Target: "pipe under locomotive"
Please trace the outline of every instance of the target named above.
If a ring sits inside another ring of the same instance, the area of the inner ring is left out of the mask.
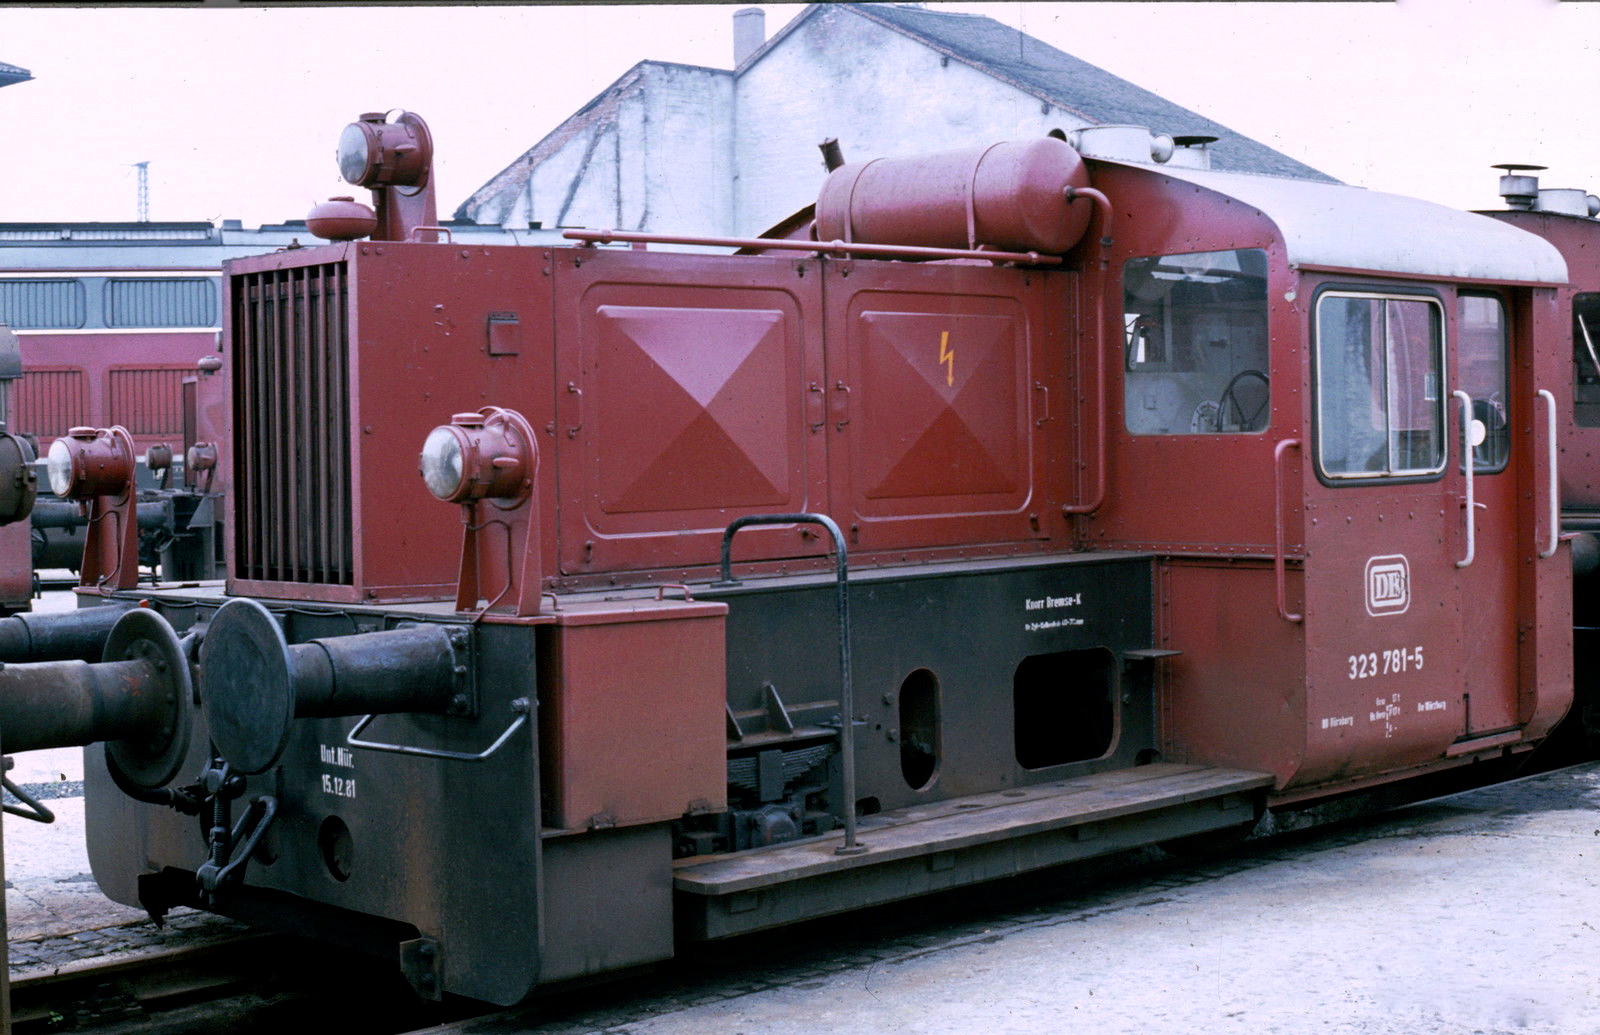
[[[732,256],[597,245],[640,235],[578,233],[572,248],[467,247],[435,237],[425,125],[366,117],[341,139],[341,169],[379,202],[370,218],[341,209],[336,233],[376,236],[230,262],[224,368],[210,383],[229,393],[227,585],[108,594],[111,609],[145,607],[183,638],[199,703],[174,780],[147,762],[149,731],[89,752],[90,861],[106,894],[154,913],[189,904],[394,956],[419,990],[514,1003],[541,983],[662,959],[682,940],[723,937],[1142,844],[1251,826],[1263,809],[1527,751],[1542,740],[1572,700],[1571,567],[1559,533],[1555,425],[1571,371],[1544,349],[1566,265],[1540,238],[1477,216],[1349,188],[1156,164],[1146,155],[1087,157],[1058,139],[836,169],[818,197],[813,235],[738,242]]]

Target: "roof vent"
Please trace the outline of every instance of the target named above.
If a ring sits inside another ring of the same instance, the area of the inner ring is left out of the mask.
[[[1211,154],[1208,147],[1220,138],[1209,135],[1176,135],[1172,137],[1175,147],[1172,156],[1168,159],[1167,164],[1174,167],[1189,168],[1207,170],[1211,168]]]
[[[1523,174],[1545,170],[1544,166],[1513,163],[1504,163],[1492,166],[1505,171],[1499,182],[1499,192],[1510,209],[1534,211],[1538,198],[1538,177]]]
[[[1147,127],[1130,125],[1104,125],[1084,127],[1070,132],[1066,135],[1066,141],[1084,156],[1139,163],[1166,162],[1176,150],[1173,138],[1164,134],[1153,136]]]
[[[1541,188],[1538,192],[1535,207],[1537,211],[1555,213],[1586,218],[1600,214],[1600,199],[1580,189],[1564,188]]]
[[[1537,177],[1527,173],[1545,170],[1544,166],[1509,163],[1493,166],[1506,172],[1500,179],[1500,194],[1512,210],[1541,212],[1587,218],[1600,216],[1600,198],[1579,189],[1569,188],[1539,188]]]

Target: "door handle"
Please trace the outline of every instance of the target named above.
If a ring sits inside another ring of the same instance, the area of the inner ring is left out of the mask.
[[[1539,388],[1537,395],[1548,404],[1547,425],[1549,483],[1548,487],[1549,505],[1549,547],[1539,551],[1539,556],[1544,559],[1553,556],[1558,548],[1560,539],[1560,510],[1558,468],[1557,425],[1556,402],[1552,392]]]
[[[1462,458],[1465,480],[1465,506],[1466,556],[1455,563],[1458,568],[1466,568],[1473,563],[1475,556],[1475,488],[1474,483],[1475,463],[1472,440],[1473,406],[1471,396],[1463,390],[1454,390],[1451,396],[1461,403],[1461,436]]]
[[[1283,457],[1290,448],[1300,448],[1301,442],[1297,439],[1286,439],[1278,442],[1274,454],[1275,500],[1275,540],[1274,569],[1277,607],[1280,617],[1291,623],[1301,623],[1304,619],[1303,614],[1288,611],[1287,603],[1286,550],[1286,533],[1283,515],[1284,503],[1284,488]]]

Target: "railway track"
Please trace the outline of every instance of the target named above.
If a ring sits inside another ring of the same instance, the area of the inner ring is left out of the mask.
[[[1331,813],[1319,824],[1258,837],[1226,853],[1178,858],[1155,849],[1140,849],[963,891],[718,943],[688,947],[673,961],[605,981],[550,987],[528,1006],[502,1012],[457,999],[438,1007],[419,1002],[387,963],[333,954],[316,943],[281,936],[245,935],[206,945],[23,976],[13,988],[16,1032],[88,1031],[132,1035],[228,1032],[232,1035],[333,1030],[350,1035],[431,1031],[434,1035],[521,1032],[555,1035],[623,1031],[644,1024],[717,1006],[733,1008],[753,995],[805,998],[826,985],[927,959],[934,959],[1068,925],[1089,925],[1145,913],[1201,892],[1207,884],[1280,866],[1317,867],[1356,846],[1387,840],[1399,845],[1440,832],[1441,820],[1453,829],[1479,822],[1459,817],[1571,807],[1576,773],[1593,784],[1593,764],[1543,773],[1476,791],[1483,799],[1463,810],[1446,798],[1417,802],[1416,808],[1344,818]],[[1480,836],[1509,837],[1491,817]]]
[[[14,1030],[18,1033],[85,1029],[167,1011],[196,1002],[214,1000],[242,987],[259,974],[275,952],[281,953],[283,939],[265,935],[241,934],[221,941],[161,949],[80,962],[65,967],[27,972],[15,978],[11,986]]]
[[[392,968],[377,960],[339,958],[331,965],[326,946],[285,935],[244,933],[209,942],[86,961],[50,971],[37,970],[17,976],[11,986],[14,1033],[98,1032],[110,1035],[212,1035],[223,1030],[235,1035],[290,1031],[397,1032],[482,1012],[482,1006],[455,1004],[440,1008],[418,1003]]]

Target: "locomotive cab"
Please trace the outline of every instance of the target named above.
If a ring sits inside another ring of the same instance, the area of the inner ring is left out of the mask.
[[[1571,702],[1565,555],[1559,553],[1555,396],[1562,372],[1536,350],[1546,309],[1567,275],[1559,254],[1533,236],[1423,202],[1329,184],[1091,160],[1092,177],[1129,215],[1114,247],[1122,275],[1102,299],[1125,330],[1107,395],[1107,504],[1082,519],[1084,539],[1097,547],[1159,551],[1160,646],[1182,651],[1165,665],[1165,748],[1177,759],[1206,759],[1274,773],[1278,804],[1412,771],[1524,750],[1542,738]]]
[[[377,236],[231,262],[223,337],[233,425],[217,467],[227,492],[228,584],[130,595],[200,642],[191,798],[245,811],[236,831],[165,811],[154,793],[122,794],[95,748],[87,776],[91,862],[107,894],[158,913],[179,904],[294,926],[397,959],[418,990],[514,1003],[540,983],[664,958],[678,940],[721,937],[1138,845],[1252,825],[1265,807],[1531,747],[1565,708],[1572,675],[1560,643],[1569,574],[1547,521],[1552,461],[1531,320],[1566,273],[1548,245],[1487,220],[1347,188],[1096,157],[1050,140],[836,169],[818,201],[815,237],[689,243],[740,247],[733,255],[671,252],[650,236],[578,231],[570,248],[464,247],[426,237],[394,179],[382,182]],[[363,119],[375,155],[420,121]]]

